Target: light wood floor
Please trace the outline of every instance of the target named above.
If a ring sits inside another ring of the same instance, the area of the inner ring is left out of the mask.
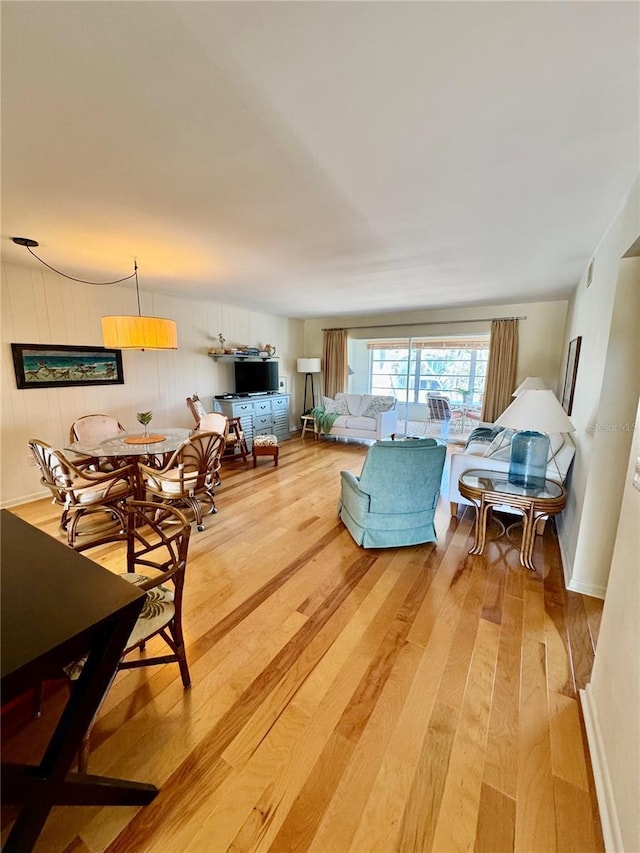
[[[193,688],[184,693],[176,665],[122,672],[112,687],[93,733],[89,772],[154,782],[162,791],[147,808],[57,808],[50,816],[36,849],[40,851],[91,851],[168,853],[234,851],[491,851],[603,851],[577,692],[589,679],[602,603],[564,590],[558,546],[551,523],[535,547],[536,575],[521,568],[514,548],[504,538],[490,543],[483,557],[470,557],[472,512],[453,522],[443,501],[437,523],[439,543],[391,550],[360,550],[335,515],[341,468],[358,473],[367,447],[356,443],[296,439],[282,444],[278,469],[265,457],[256,468],[227,465],[218,495],[219,515],[206,517],[206,532],[192,531],[184,619]],[[41,721],[30,720],[26,704],[3,714],[4,760],[35,759],[67,694],[60,684],[51,683]],[[56,536],[58,512],[45,500],[14,508],[17,514]],[[108,551],[100,562],[123,572],[120,555]]]

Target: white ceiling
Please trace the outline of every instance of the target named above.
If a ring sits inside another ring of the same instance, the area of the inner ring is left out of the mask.
[[[2,247],[5,260],[28,265],[32,258],[9,240],[16,235],[38,239],[42,258],[69,273],[91,278],[127,275],[138,257],[141,287],[235,303],[288,316],[307,317],[566,297],[573,289],[638,170],[639,31],[637,2],[58,2],[3,2],[2,8]]]

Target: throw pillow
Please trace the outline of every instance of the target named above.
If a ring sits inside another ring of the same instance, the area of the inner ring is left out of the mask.
[[[395,398],[386,396],[380,396],[371,400],[361,415],[361,417],[366,417],[375,418],[378,413],[391,410],[395,404]]]
[[[499,461],[509,461],[511,453],[511,440],[515,430],[505,429],[496,436],[484,453],[484,457],[490,457]]]
[[[323,397],[323,406],[326,414],[331,414],[348,415],[349,413],[346,400],[342,398],[334,400],[327,397]]]

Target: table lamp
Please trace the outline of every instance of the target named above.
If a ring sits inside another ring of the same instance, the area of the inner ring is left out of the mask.
[[[495,420],[496,425],[517,430],[511,441],[511,456],[508,478],[511,483],[528,488],[543,488],[545,480],[549,447],[549,433],[566,433],[576,431],[552,390],[547,389],[523,390],[503,413]]]
[[[308,414],[306,399],[307,401],[307,384],[310,380],[311,386],[311,396],[312,408],[315,408],[315,398],[312,373],[321,373],[321,360],[316,356],[311,358],[297,358],[297,372],[304,373],[305,375],[304,397],[303,408],[303,414]]]
[[[524,390],[540,390],[547,389],[547,386],[541,377],[537,377],[527,376],[512,394],[513,397],[518,397]]]

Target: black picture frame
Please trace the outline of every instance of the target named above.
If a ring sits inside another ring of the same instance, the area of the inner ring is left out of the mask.
[[[572,412],[575,388],[581,345],[581,335],[570,341],[568,350],[566,367],[562,397],[562,406],[569,417]]]
[[[18,389],[53,388],[76,386],[91,386],[124,384],[124,377],[121,350],[102,347],[16,343],[11,344],[17,387]]]

